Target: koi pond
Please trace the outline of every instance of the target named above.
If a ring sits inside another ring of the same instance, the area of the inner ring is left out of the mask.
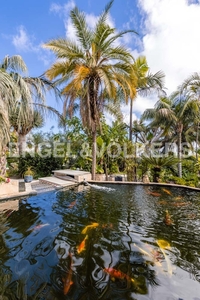
[[[200,300],[200,193],[192,190],[180,188],[166,188],[159,186],[125,185],[109,184],[101,185],[79,186],[69,190],[54,191],[15,201],[19,202],[18,209],[13,210],[3,209],[0,214],[0,299],[10,300],[14,299],[27,300],[60,300],[64,299],[79,300],[94,299],[117,300]]]

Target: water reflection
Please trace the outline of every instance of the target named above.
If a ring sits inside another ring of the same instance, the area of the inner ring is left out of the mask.
[[[172,299],[197,300],[200,293],[200,252],[200,216],[199,212],[200,196],[197,192],[175,188],[167,189],[153,187],[114,185],[104,187],[88,186],[80,188],[47,193],[21,200],[18,206],[18,210],[13,210],[11,214],[1,211],[0,266],[0,294],[2,299],[74,299],[107,299],[167,300]],[[168,219],[173,220],[170,224],[166,222],[166,210]],[[176,203],[185,203],[180,205]]]

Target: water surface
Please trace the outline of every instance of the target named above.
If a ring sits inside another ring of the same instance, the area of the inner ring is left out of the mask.
[[[24,199],[19,201],[19,209],[15,211],[3,210],[0,215],[0,291],[1,299],[35,299],[60,300],[65,299],[82,300],[89,299],[122,300],[181,300],[200,300],[200,193],[189,190],[177,188],[148,187],[137,185],[121,185],[97,185],[86,187],[81,186],[77,188],[65,191],[54,191]],[[164,221],[167,209],[172,222],[169,226]],[[163,248],[158,245],[158,240],[164,240],[168,246]],[[85,227],[96,223],[94,227]],[[85,243],[84,247],[80,248]]]

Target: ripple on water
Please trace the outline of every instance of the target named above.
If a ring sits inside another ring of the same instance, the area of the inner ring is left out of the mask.
[[[112,185],[92,187],[82,192],[77,192],[73,190],[54,192],[35,196],[22,201],[19,207],[19,211],[13,212],[6,221],[2,221],[2,232],[0,243],[1,260],[0,265],[0,280],[9,271],[12,275],[7,283],[0,281],[0,289],[5,291],[5,296],[14,298],[19,285],[24,298],[51,299],[99,299],[106,300],[110,299],[165,300],[173,299],[196,300],[200,294],[199,278],[200,262],[199,258],[200,240],[200,217],[199,213],[200,199],[198,193],[172,188],[169,196],[161,187],[128,186],[116,184]],[[67,295],[63,295],[63,278],[66,278],[72,269],[72,284]],[[86,235],[82,233],[84,228],[94,223],[98,223],[97,227],[88,229],[84,248],[79,254],[76,249],[83,241]],[[174,226],[167,226],[163,221],[166,208],[174,222]],[[161,249],[157,242],[158,238],[164,240],[170,245],[167,249]],[[107,272],[104,268],[113,269],[119,272],[114,274],[125,274],[115,278]],[[29,230],[41,224],[48,224],[46,227],[35,230]],[[72,258],[72,264],[70,264],[70,254]],[[26,280],[20,280],[26,275]]]

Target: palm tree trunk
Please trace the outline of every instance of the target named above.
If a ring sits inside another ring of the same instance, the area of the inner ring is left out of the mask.
[[[96,168],[96,131],[95,129],[92,133],[92,180],[95,180]]]
[[[133,106],[133,102],[134,101],[130,100],[130,122],[129,135],[129,139],[132,143],[132,120]]]
[[[198,146],[199,134],[198,129],[199,131],[199,123],[197,123],[196,136],[196,159],[198,162]]]
[[[182,149],[181,145],[182,141],[182,132],[180,129],[178,132],[178,161],[179,159],[178,164],[178,175],[181,179],[182,177]]]
[[[26,148],[26,135],[20,134],[18,136],[18,145],[19,155],[22,156],[25,154]]]
[[[134,161],[135,159],[134,172],[134,181],[137,182],[137,135],[136,133],[135,142],[135,154]]]
[[[0,160],[0,176],[1,176],[5,177],[6,173],[6,166],[7,162],[6,157],[6,152],[7,148],[3,148],[1,153]]]

